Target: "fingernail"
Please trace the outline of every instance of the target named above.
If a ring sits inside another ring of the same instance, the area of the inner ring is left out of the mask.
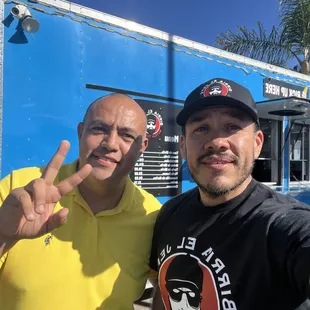
[[[38,205],[37,208],[37,212],[39,213],[43,213],[44,211],[44,205],[40,204],[42,205]]]

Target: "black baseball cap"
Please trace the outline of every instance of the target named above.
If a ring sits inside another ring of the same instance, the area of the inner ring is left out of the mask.
[[[183,108],[176,118],[177,124],[184,126],[189,118],[193,113],[208,107],[221,106],[228,106],[240,109],[248,113],[258,125],[259,123],[259,119],[256,108],[256,104],[249,90],[243,86],[230,80],[222,78],[215,78],[200,85],[189,94],[186,99]]]

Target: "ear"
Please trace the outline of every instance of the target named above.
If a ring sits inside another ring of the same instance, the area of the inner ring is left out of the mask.
[[[78,135],[78,139],[80,140],[82,136],[84,125],[81,121],[78,125],[77,129]]]
[[[260,130],[255,133],[254,148],[254,153],[255,161],[258,158],[261,152],[264,141],[264,136],[262,131]]]
[[[143,142],[142,140],[140,151],[140,155],[145,151],[148,146],[148,140],[145,136],[143,140]]]
[[[187,160],[186,144],[186,139],[184,135],[181,135],[180,140],[180,152],[183,159],[183,160]]]

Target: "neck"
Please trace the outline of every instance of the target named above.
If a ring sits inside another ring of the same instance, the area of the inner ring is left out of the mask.
[[[215,198],[210,196],[204,192],[204,191],[199,188],[200,195],[202,204],[205,206],[209,207],[213,207],[221,204],[227,202],[243,193],[252,180],[251,176],[248,178],[240,185],[234,190],[230,192],[226,195],[219,196]]]
[[[101,211],[110,210],[116,207],[120,201],[122,197],[125,187],[127,179],[125,178],[120,181],[116,182],[103,181],[101,182],[87,177],[79,186],[79,190],[83,198],[87,203],[90,208],[93,212],[95,214]]]

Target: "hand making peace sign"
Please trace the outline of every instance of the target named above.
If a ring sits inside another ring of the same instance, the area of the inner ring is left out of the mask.
[[[78,171],[66,179],[55,185],[53,183],[56,178],[60,168],[70,147],[69,141],[62,141],[58,149],[46,167],[41,177],[32,181],[24,187],[17,188],[11,191],[11,192],[4,201],[2,207],[0,207],[0,239],[12,242],[27,238],[37,238],[57,228],[65,223],[69,210],[64,208],[54,214],[54,209],[57,202],[64,196],[73,190],[77,186],[90,174],[92,167],[88,164],[84,166]]]

